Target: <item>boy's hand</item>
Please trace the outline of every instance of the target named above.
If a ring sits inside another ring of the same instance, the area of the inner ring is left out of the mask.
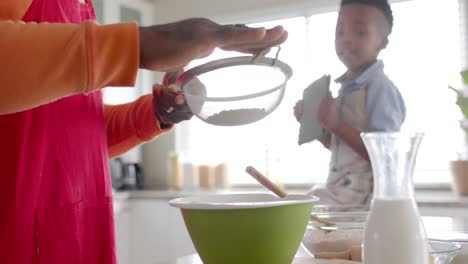
[[[299,121],[303,113],[303,100],[298,100],[300,101],[297,101],[293,109],[294,109],[294,115],[297,121]]]
[[[320,101],[317,117],[321,126],[328,131],[332,133],[336,131],[341,122],[336,104],[336,100],[333,98],[325,98]]]

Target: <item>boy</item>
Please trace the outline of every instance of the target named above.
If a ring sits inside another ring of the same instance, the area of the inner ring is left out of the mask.
[[[391,8],[386,0],[342,0],[336,26],[335,45],[336,53],[341,62],[346,66],[347,70],[343,75],[336,80],[341,86],[338,97],[324,99],[320,103],[317,115],[320,124],[327,132],[327,136],[321,139],[322,144],[332,151],[329,174],[325,188],[315,188],[310,192],[319,197],[322,204],[366,204],[370,201],[373,187],[373,178],[369,158],[363,142],[360,136],[360,132],[381,131],[398,131],[403,123],[406,114],[404,102],[397,88],[389,78],[383,73],[383,62],[377,59],[380,51],[388,45],[388,37],[392,30],[393,18]],[[302,113],[302,101],[299,101],[294,108],[294,114],[298,121]]]

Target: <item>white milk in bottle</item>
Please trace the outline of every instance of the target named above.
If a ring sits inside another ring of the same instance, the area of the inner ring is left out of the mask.
[[[421,219],[414,197],[414,188],[412,178],[417,151],[423,134],[404,134],[396,132],[373,132],[371,133],[362,133],[361,135],[369,155],[371,162],[374,180],[374,195],[364,232],[363,249],[363,264],[429,264],[429,257],[425,231]]]
[[[365,263],[392,264],[396,263],[403,264],[429,263],[428,256],[428,250],[425,236],[425,232],[412,199],[374,199],[373,204],[373,208],[369,217],[364,234],[364,241]]]

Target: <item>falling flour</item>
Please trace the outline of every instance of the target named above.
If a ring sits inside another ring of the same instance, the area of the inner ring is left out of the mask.
[[[269,113],[264,109],[254,108],[252,109],[244,109],[230,110],[222,111],[207,118],[206,121],[211,124],[226,126],[230,126],[243,125],[251,123],[259,120],[265,117]]]

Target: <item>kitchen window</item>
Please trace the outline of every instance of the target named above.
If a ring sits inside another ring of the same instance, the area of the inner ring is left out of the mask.
[[[206,124],[196,118],[178,125],[176,132],[176,148],[184,162],[215,165],[224,161],[228,164],[230,180],[232,184],[245,184],[254,182],[243,170],[248,165],[255,166],[277,182],[289,184],[302,184],[323,183],[327,176],[330,153],[316,142],[298,146],[297,141],[299,125],[293,116],[293,106],[302,96],[302,92],[310,83],[324,74],[331,74],[334,79],[346,70],[336,57],[334,47],[334,35],[337,12],[332,12],[255,24],[269,27],[280,23],[289,31],[289,39],[282,47],[279,58],[293,68],[294,74],[287,86],[285,96],[280,106],[273,113],[257,123],[236,127],[218,127]],[[454,159],[464,143],[458,120],[462,117],[455,103],[455,96],[447,88],[448,84],[459,86],[458,72],[461,68],[459,17],[458,0],[414,0],[392,4],[395,22],[389,45],[380,55],[385,64],[385,71],[399,88],[405,100],[407,108],[407,116],[403,129],[425,132],[417,160],[415,175],[415,183],[446,183],[450,182],[449,160]],[[221,52],[217,52],[207,59],[198,61],[189,66],[194,66],[215,58],[234,55]],[[263,80],[245,80],[251,85]]]

